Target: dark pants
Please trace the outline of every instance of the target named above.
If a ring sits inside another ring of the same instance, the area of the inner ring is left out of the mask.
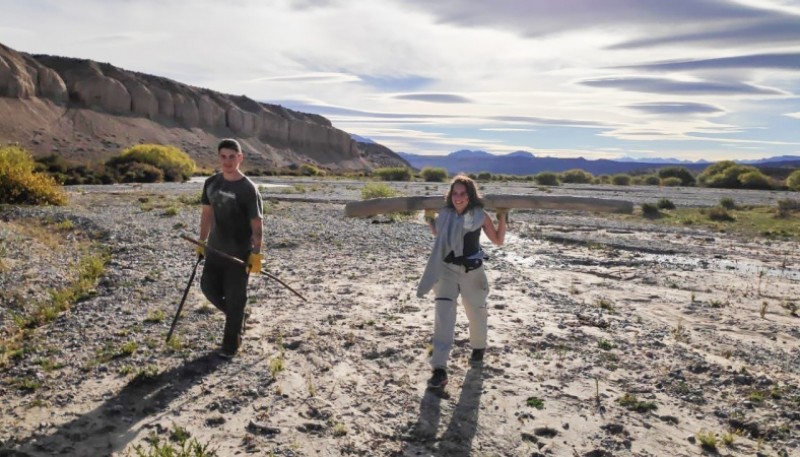
[[[207,260],[204,267],[201,282],[201,290],[209,301],[217,308],[224,312],[226,317],[222,346],[222,350],[228,353],[236,353],[241,343],[241,336],[243,329],[244,312],[247,300],[247,285],[249,277],[244,268],[238,266],[214,262]]]

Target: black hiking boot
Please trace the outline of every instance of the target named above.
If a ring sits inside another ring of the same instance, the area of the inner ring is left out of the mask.
[[[445,387],[448,381],[446,370],[441,368],[433,369],[432,377],[428,380],[427,384],[429,388],[436,389],[441,389]]]
[[[473,367],[479,367],[483,365],[484,354],[485,352],[485,347],[480,349],[473,349],[470,359],[470,365]]]

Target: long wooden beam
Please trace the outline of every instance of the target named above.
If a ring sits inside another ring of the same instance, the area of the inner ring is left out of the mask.
[[[505,208],[510,209],[543,209],[600,212],[629,213],[633,212],[633,203],[625,200],[567,196],[540,196],[512,194],[485,194],[481,200],[487,209]],[[350,202],[345,205],[345,216],[350,217],[362,217],[388,213],[415,211],[429,209],[441,209],[444,205],[444,200],[442,196],[412,196],[404,197],[379,198]]]

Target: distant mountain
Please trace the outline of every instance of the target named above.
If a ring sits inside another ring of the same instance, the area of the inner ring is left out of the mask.
[[[368,138],[362,137],[356,134],[350,133],[351,138],[358,143],[373,144],[377,144],[376,142]]]
[[[410,163],[414,168],[437,167],[445,168],[451,175],[459,172],[470,173],[486,172],[516,175],[529,175],[547,171],[559,173],[571,169],[582,169],[595,175],[640,172],[650,171],[671,166],[678,166],[686,168],[695,173],[701,172],[713,162],[701,160],[695,162],[672,159],[636,159],[630,158],[611,160],[606,159],[590,160],[581,157],[569,158],[537,157],[526,151],[517,151],[504,155],[494,155],[484,151],[459,150],[444,156],[432,156],[407,153],[397,153],[404,159]],[[800,156],[781,156],[751,161],[739,161],[743,163],[772,168],[800,168]]]
[[[702,159],[694,161],[688,160],[684,160],[673,158],[661,158],[657,157],[649,158],[637,158],[626,156],[613,160],[620,162],[648,163],[651,164],[671,164],[675,165],[686,164],[705,164],[712,163],[706,160]]]

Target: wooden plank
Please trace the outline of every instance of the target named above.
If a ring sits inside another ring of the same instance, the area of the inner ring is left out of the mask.
[[[633,203],[625,200],[596,198],[592,197],[520,195],[516,194],[487,194],[482,197],[482,201],[487,209],[505,208],[512,209],[543,209],[581,211],[625,213],[631,213],[633,209]],[[440,196],[414,196],[404,197],[379,198],[350,202],[345,205],[345,216],[350,217],[362,217],[390,213],[415,211],[429,209],[441,209],[444,205],[444,198]]]

